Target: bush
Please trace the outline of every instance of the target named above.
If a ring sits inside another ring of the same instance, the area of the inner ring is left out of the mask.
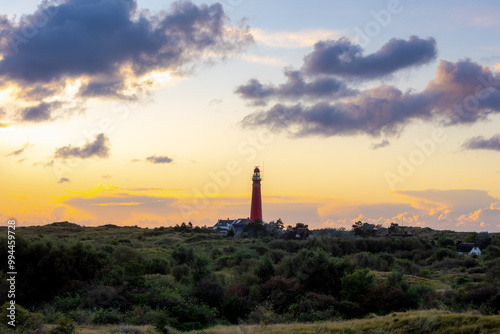
[[[49,332],[51,334],[72,334],[76,333],[76,325],[72,319],[70,318],[63,318],[59,320],[58,320],[56,324],[56,327],[52,328]]]
[[[374,279],[374,275],[369,272],[369,269],[365,268],[366,269],[356,269],[352,274],[347,273],[342,277],[341,282],[342,289],[341,290],[341,295],[346,298],[352,301],[357,301],[373,287],[375,283]]]
[[[276,311],[281,312],[285,310],[290,304],[294,303],[301,294],[300,286],[297,281],[293,278],[288,279],[281,276],[273,277],[266,282],[259,286],[259,290],[260,294],[263,298],[271,303]]]
[[[116,309],[98,309],[94,314],[93,323],[96,324],[114,324],[121,323],[123,320],[123,315]]]
[[[250,308],[248,304],[247,300],[239,296],[235,292],[225,298],[222,305],[222,313],[227,320],[233,324],[237,323],[239,319],[243,319],[250,312]]]
[[[180,282],[184,281],[184,282],[188,281],[189,277],[189,268],[187,265],[183,264],[182,265],[178,265],[172,268],[172,275],[173,275],[176,281]]]
[[[43,316],[39,313],[32,313],[20,305],[14,303],[15,311],[15,328],[18,333],[30,333],[33,331],[41,331],[43,328]],[[5,329],[11,326],[6,323],[13,320],[8,317],[11,311],[6,308],[12,307],[9,302],[5,302],[1,307],[0,316],[2,320],[0,323],[0,329]]]
[[[212,307],[220,308],[223,300],[225,291],[224,287],[220,284],[216,282],[206,279],[202,279],[193,291],[193,296],[202,302]]]
[[[261,281],[262,282],[266,282],[271,277],[274,275],[274,266],[270,256],[266,256],[262,259],[261,259],[255,268],[254,273],[258,276]]]
[[[159,257],[155,257],[147,261],[145,268],[145,273],[148,274],[160,274],[165,275],[169,274],[171,270],[169,261],[163,258]]]
[[[194,259],[194,251],[192,247],[188,247],[183,245],[179,245],[173,250],[172,254],[172,257],[176,263],[181,265],[184,264],[190,264]]]
[[[192,282],[196,285],[201,279],[210,277],[212,273],[212,269],[210,265],[210,258],[202,253],[196,253],[192,262],[190,265],[191,266],[190,273]]]

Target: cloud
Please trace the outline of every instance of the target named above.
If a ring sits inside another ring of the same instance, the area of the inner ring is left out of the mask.
[[[471,231],[498,229],[497,222],[500,217],[500,203],[498,199],[489,195],[487,191],[468,189],[443,190],[439,189],[430,189],[417,191],[400,191],[395,193],[398,197],[398,203],[353,204],[340,202],[328,204],[318,207],[318,214],[321,219],[326,220],[326,225],[334,227],[344,226],[349,229],[353,222],[360,220],[372,223],[383,224],[387,227],[392,222],[400,223],[404,225],[419,226],[430,226],[437,229],[447,229],[467,231]]]
[[[77,96],[81,98],[94,97],[116,97],[129,99],[148,91],[150,82],[140,81],[152,72],[167,72],[172,74],[183,75],[189,72],[194,64],[207,63],[209,59],[220,58],[239,51],[254,40],[245,25],[230,26],[221,4],[197,5],[189,1],[174,2],[168,11],[155,14],[138,8],[135,0],[96,0],[92,1],[76,0],[63,0],[59,2],[44,2],[33,14],[24,16],[19,21],[2,17],[0,39],[0,81],[15,86],[19,92],[17,98],[34,101],[53,99],[64,94],[69,81],[78,82]],[[41,104],[37,109],[25,110],[22,115],[25,120],[41,121],[51,119],[48,107]]]
[[[394,38],[381,47],[378,51],[364,57],[362,48],[357,44],[353,44],[349,39],[343,38],[335,40],[320,41],[314,45],[314,51],[304,57],[304,72],[310,75],[322,75],[326,74],[335,75],[351,78],[355,77],[366,79],[371,79],[389,75],[399,70],[404,68],[424,65],[435,59],[437,54],[436,43],[433,38],[421,39],[416,36],[411,36],[408,41]]]
[[[146,161],[156,164],[161,164],[174,162],[172,161],[174,160],[166,156],[158,156],[154,155],[146,158]]]
[[[257,43],[261,43],[267,46],[279,48],[295,49],[296,48],[310,47],[319,40],[324,39],[330,39],[341,35],[342,31],[325,30],[323,29],[298,31],[294,32],[288,31],[273,32],[260,29],[252,29],[251,32]]]
[[[16,156],[21,154],[29,147],[30,147],[29,141],[25,143],[22,148],[13,151],[6,156]]]
[[[354,95],[357,91],[349,88],[342,82],[334,78],[325,77],[313,80],[315,81],[306,82],[301,72],[285,67],[284,74],[287,79],[287,83],[277,86],[261,84],[257,79],[248,80],[247,84],[241,85],[234,91],[245,99],[253,100],[255,105],[265,105],[267,100],[271,98],[286,99],[296,100],[302,98],[312,99],[323,98],[335,99]]]
[[[402,92],[392,86],[381,86],[376,88],[362,92],[356,99],[348,102],[331,104],[327,102],[322,102],[309,106],[298,104],[291,106],[286,106],[282,104],[278,104],[266,111],[255,112],[245,117],[241,122],[242,126],[250,128],[262,126],[278,131],[287,129],[291,135],[300,137],[312,135],[320,135],[325,136],[366,134],[377,137],[381,134],[392,135],[399,133],[405,125],[412,119],[425,119],[431,116],[427,107],[426,101],[420,96]]]
[[[55,109],[59,108],[62,104],[59,102],[52,102],[48,103],[46,102],[42,102],[35,106],[24,108],[21,112],[21,116],[22,120],[26,121],[35,122],[40,122],[47,121],[53,119],[51,112]]]
[[[455,63],[442,60],[438,66],[435,79],[430,81],[426,88],[420,92],[407,91],[403,92],[393,86],[385,85],[362,91],[356,97],[345,101],[323,98],[312,104],[299,103],[291,106],[279,103],[267,110],[259,110],[248,115],[241,121],[241,125],[248,128],[265,127],[278,131],[288,131],[290,135],[299,137],[314,135],[328,136],[365,134],[376,137],[381,135],[392,136],[400,134],[406,125],[417,120],[435,123],[447,126],[458,124],[472,124],[478,121],[487,119],[488,115],[500,112],[500,74],[491,72],[488,66],[484,67],[467,59]],[[271,96],[269,87],[263,86],[255,95]]]
[[[67,178],[63,177],[62,178],[61,177],[57,183],[61,184],[62,183],[69,182],[71,181]]]
[[[121,223],[132,218],[145,217],[164,217],[170,215],[173,210],[174,213],[176,198],[168,197],[152,196],[135,194],[124,192],[118,194],[76,197],[72,197],[65,200],[64,204],[70,207],[77,209],[83,213],[88,214],[100,220],[112,221],[116,223]]]
[[[500,151],[500,134],[498,134],[488,139],[481,136],[478,136],[471,138],[464,143],[463,142],[462,148],[469,150],[481,150],[479,149],[487,150],[491,150]]]
[[[72,147],[71,145],[62,147],[57,149],[54,154],[55,158],[60,158],[64,159],[71,158],[77,158],[84,159],[94,157],[105,158],[109,157],[109,139],[102,133],[96,136],[96,139],[92,142],[88,142],[82,147]]]
[[[390,142],[386,139],[385,139],[379,143],[373,143],[371,146],[372,149],[376,150],[380,148],[386,147],[386,146],[390,145]]]

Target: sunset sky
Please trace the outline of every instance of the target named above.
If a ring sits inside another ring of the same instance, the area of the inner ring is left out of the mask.
[[[262,169],[263,221],[282,219],[287,226],[302,222],[313,228],[350,227],[356,220],[387,225],[391,223],[463,231],[500,232],[500,4],[495,2],[403,0],[373,1],[283,1],[239,0],[205,1],[64,0],[53,2],[23,0],[0,3],[0,220],[16,219],[20,225],[36,225],[65,220],[88,226],[111,224],[150,227],[175,225],[183,222],[211,226],[219,219],[248,217],[250,212],[251,178],[254,165]]]

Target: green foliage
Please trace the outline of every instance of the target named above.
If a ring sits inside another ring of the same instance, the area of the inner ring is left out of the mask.
[[[329,255],[322,250],[311,250],[302,249],[298,253],[283,259],[276,267],[276,274],[288,277],[294,277],[309,291],[331,294],[336,296],[340,293],[341,279],[345,272],[351,273],[354,269],[354,265],[347,259],[335,258]]]
[[[273,261],[272,261],[270,256],[264,256],[259,262],[255,268],[254,273],[258,276],[261,281],[262,282],[263,282],[267,281],[270,277],[274,275],[274,266]]]
[[[179,233],[173,228],[142,229],[135,227],[106,226],[95,228],[62,225],[25,227],[20,228],[27,236],[19,235],[19,248],[16,253],[16,261],[19,265],[17,302],[27,302],[35,310],[44,314],[46,323],[53,323],[69,317],[79,324],[108,324],[161,325],[162,330],[200,330],[216,323],[276,323],[362,317],[374,313],[378,315],[414,309],[445,308],[460,312],[473,309],[484,314],[497,314],[500,310],[500,294],[498,280],[500,273],[500,238],[498,234],[463,233],[415,228],[418,237],[404,238],[396,236],[378,237],[354,237],[354,231],[327,229],[314,232],[315,237],[304,241],[272,239],[269,235],[279,230],[279,226],[273,222],[265,224],[266,236],[255,238],[225,238],[215,234],[207,228],[186,227]],[[456,254],[455,245],[458,241],[477,240],[488,245],[477,259]],[[6,296],[8,289],[5,273],[0,271],[0,294]],[[398,226],[397,233],[414,230]],[[6,255],[8,250],[2,245],[0,253]],[[33,317],[42,323],[40,314]],[[1,327],[0,332],[10,333]]]
[[[60,318],[56,323],[56,327],[52,328],[49,332],[51,334],[75,334],[76,332],[76,325],[74,321],[70,318]]]
[[[188,266],[184,264],[180,265],[178,265],[172,268],[172,274],[176,280],[176,281],[181,282],[187,282],[189,279],[189,273],[190,271]]]
[[[190,247],[182,245],[177,245],[179,246],[175,247],[172,253],[172,257],[176,263],[181,265],[184,264],[190,264],[194,259],[194,251],[192,247]]]
[[[171,271],[170,263],[167,259],[157,256],[147,261],[145,267],[145,273],[148,274],[159,274],[166,275],[170,273]]]
[[[355,235],[361,237],[365,238],[366,237],[372,237],[376,235],[380,230],[382,226],[381,224],[375,225],[377,224],[363,223],[360,221],[356,221],[352,226],[352,230]]]
[[[13,327],[7,324],[9,323],[7,322],[14,321],[17,333],[30,333],[34,331],[41,331],[43,328],[43,316],[39,313],[34,313],[30,312],[19,304],[14,304],[14,306],[8,302],[5,302],[1,307],[0,312],[0,316],[2,320],[0,323],[0,330],[4,331],[8,329]],[[15,321],[11,316],[15,317]]]
[[[353,301],[357,301],[373,287],[375,283],[374,279],[374,275],[370,273],[369,269],[365,268],[366,269],[358,269],[351,273],[347,273],[342,277],[341,282],[342,289],[341,290],[341,294],[343,297]]]
[[[485,255],[490,259],[499,258],[500,256],[500,246],[498,246],[491,244],[485,249],[484,250]]]
[[[96,324],[114,324],[121,323],[123,320],[123,315],[116,309],[110,309],[112,308],[105,309],[99,308],[94,314],[93,323]]]
[[[262,238],[266,236],[267,234],[266,228],[262,222],[263,221],[261,221],[257,219],[254,221],[249,223],[243,228],[243,232],[246,237],[258,238]]]
[[[201,279],[210,277],[212,273],[211,263],[209,257],[202,253],[195,253],[194,258],[190,266],[190,274],[192,283],[196,285]]]
[[[193,296],[199,300],[203,303],[211,307],[220,308],[224,299],[225,290],[224,286],[217,282],[206,279],[202,279],[197,286],[193,289]]]

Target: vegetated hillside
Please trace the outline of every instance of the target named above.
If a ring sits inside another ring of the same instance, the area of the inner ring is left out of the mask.
[[[99,227],[85,227],[63,222],[44,226],[20,227],[16,230],[16,304],[26,308],[25,320],[33,329],[43,322],[70,326],[72,321],[81,324],[125,324],[136,325],[153,324],[160,330],[167,327],[182,330],[200,329],[215,325],[292,323],[359,318],[372,314],[382,315],[405,310],[444,309],[456,312],[474,311],[486,315],[498,314],[500,307],[500,235],[484,233],[463,233],[406,227],[391,226],[392,236],[374,236],[385,232],[368,224],[358,223],[351,231],[328,229],[313,231],[314,237],[302,241],[278,239],[280,226],[274,223],[254,225],[233,237],[219,235],[208,229],[183,225],[171,228],[148,229],[107,225]],[[462,242],[476,242],[484,253],[476,258],[456,253],[456,244]],[[0,298],[7,299],[6,267],[1,271]],[[0,257],[7,259],[6,234],[4,230]],[[404,232],[415,232],[416,236],[404,238]]]

